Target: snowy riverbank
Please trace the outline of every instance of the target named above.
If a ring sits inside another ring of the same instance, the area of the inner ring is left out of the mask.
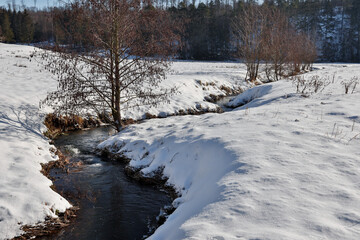
[[[45,97],[47,92],[56,88],[56,82],[48,73],[41,71],[36,62],[30,62],[29,57],[34,47],[0,44],[0,150],[0,239],[11,238],[22,233],[20,226],[26,224],[35,224],[49,216],[56,217],[55,210],[62,211],[71,206],[68,202],[50,188],[52,182],[40,173],[41,165],[57,158],[49,153],[50,143],[42,136],[44,111],[39,109],[39,101]]]
[[[252,102],[233,111],[221,114],[208,114],[197,116],[184,116],[149,120],[141,124],[130,126],[125,131],[103,143],[101,147],[107,147],[122,152],[131,159],[130,166],[141,169],[144,174],[149,176],[160,167],[164,168],[164,174],[182,196],[173,202],[177,209],[150,239],[354,239],[360,238],[360,150],[359,146],[360,116],[359,86],[354,94],[345,95],[341,82],[359,75],[359,65],[327,64],[317,64],[316,71],[306,74],[307,79],[314,75],[331,77],[336,73],[335,83],[331,82],[323,92],[304,97],[296,93],[296,87],[289,81],[283,81],[255,88],[234,100],[234,104]],[[0,44],[0,192],[0,239],[11,238],[22,233],[20,227],[24,224],[35,224],[44,220],[45,216],[55,216],[56,210],[62,211],[71,205],[50,188],[51,181],[40,173],[41,164],[55,159],[50,153],[48,140],[42,136],[44,114],[51,109],[39,109],[39,101],[45,97],[47,92],[56,89],[56,81],[34,61],[28,61],[33,47]],[[225,94],[228,88],[248,88],[242,81],[245,75],[244,65],[232,63],[176,62],[164,85],[178,86],[180,94],[174,96],[169,104],[150,109],[144,108],[125,113],[125,117],[142,118],[146,112],[158,116],[169,115],[181,110],[202,108],[215,109],[219,106],[204,100],[206,96]]]
[[[20,229],[22,225],[28,224],[32,225],[41,222],[48,216],[56,217],[56,211],[62,211],[71,206],[68,202],[50,188],[52,182],[40,173],[42,163],[46,163],[57,158],[48,151],[51,146],[41,133],[45,130],[43,123],[45,113],[52,110],[48,108],[39,109],[39,102],[45,98],[48,91],[56,90],[56,80],[46,71],[41,67],[35,59],[30,60],[30,56],[35,48],[27,46],[0,44],[0,157],[0,239],[12,238],[22,233]],[[173,96],[169,104],[161,105],[157,108],[141,108],[123,113],[126,118],[142,119],[147,112],[156,116],[170,115],[191,109],[195,110],[200,108],[211,110],[216,110],[218,106],[205,100],[206,95],[225,95],[229,89],[237,89],[245,85],[241,82],[244,66],[236,63],[176,62],[163,86],[177,86],[179,94]]]
[[[302,96],[291,81],[285,80],[252,89],[233,101],[239,103],[251,102],[230,112],[219,114],[207,114],[199,116],[186,116],[149,120],[141,124],[130,126],[124,131],[102,143],[99,147],[120,153],[131,159],[130,165],[150,177],[155,170],[163,169],[163,175],[168,178],[167,184],[175,186],[181,196],[172,203],[178,208],[157,231],[148,239],[333,239],[360,239],[360,101],[360,86],[351,94],[346,94],[342,82],[360,74],[359,65],[326,64],[317,66],[318,70],[305,75],[306,79],[311,79],[315,75],[328,80],[329,85],[321,92]]]

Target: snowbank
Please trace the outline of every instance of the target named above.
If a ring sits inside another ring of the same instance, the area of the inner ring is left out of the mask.
[[[176,210],[150,239],[352,239],[360,239],[360,152],[359,143],[360,123],[359,88],[352,94],[345,95],[342,83],[359,74],[359,65],[322,64],[315,66],[319,69],[306,75],[307,79],[317,75],[331,79],[336,71],[336,80],[327,86],[324,91],[304,97],[295,92],[295,87],[291,81],[283,81],[254,88],[233,100],[237,104],[246,104],[231,112],[196,116],[186,116],[149,120],[141,124],[130,126],[127,130],[100,145],[121,153],[132,159],[130,165],[141,170],[144,175],[151,176],[155,170],[162,168],[169,184],[174,186],[181,195],[174,203]],[[0,200],[0,239],[6,239],[21,234],[20,225],[41,222],[47,216],[55,216],[56,210],[62,211],[71,206],[68,202],[50,189],[51,181],[40,173],[41,164],[55,159],[49,152],[50,145],[42,135],[44,113],[50,109],[39,109],[39,101],[45,97],[47,92],[56,89],[56,81],[34,61],[28,60],[33,47],[0,44]],[[172,97],[170,103],[154,108],[141,108],[123,113],[127,118],[142,119],[146,112],[158,116],[170,115],[189,109],[217,109],[217,105],[206,101],[207,96],[227,94],[229,89],[248,88],[241,80],[245,75],[245,68],[239,63],[176,62],[164,85],[177,86],[180,93]]]
[[[57,83],[53,76],[42,68],[35,59],[30,60],[30,55],[34,51],[33,47],[14,45],[0,44],[0,165],[0,239],[12,238],[22,233],[20,229],[21,225],[30,224],[35,224],[44,220],[46,216],[55,216],[56,210],[63,211],[71,205],[59,195],[50,189],[52,182],[40,173],[41,167],[40,163],[46,163],[57,158],[50,154],[49,149],[51,147],[42,134],[45,129],[42,123],[44,119],[44,114],[52,110],[47,107],[39,109],[39,102],[45,98],[47,92],[55,90]],[[204,98],[210,95],[224,95],[245,85],[241,82],[244,67],[237,63],[219,63],[185,62],[178,61],[174,64],[168,78],[163,84],[170,87],[177,86],[179,93],[171,98],[170,103],[161,105],[157,108],[151,107],[143,107],[122,113],[126,118],[143,119],[146,112],[157,116],[164,116],[176,114],[189,109],[196,111],[200,109],[215,110],[219,107]]]
[[[211,102],[211,96],[223,96],[230,95],[234,92],[242,91],[250,86],[243,81],[246,73],[244,65],[239,63],[223,62],[204,62],[178,61],[173,63],[170,71],[167,75],[167,79],[162,84],[163,87],[168,88],[177,87],[177,94],[170,97],[170,102],[161,104],[155,107],[144,106],[122,112],[124,118],[131,118],[136,120],[145,118],[145,112],[158,117],[165,117],[171,115],[182,115],[190,112],[194,113],[199,112],[215,112],[219,110],[219,106]]]
[[[56,82],[49,74],[42,72],[36,62],[29,62],[29,55],[35,48],[24,46],[0,44],[0,147],[0,239],[11,238],[21,233],[20,226],[27,224],[35,224],[49,216],[55,217],[56,210],[62,211],[71,206],[68,202],[50,188],[52,182],[40,173],[41,167],[40,163],[46,163],[56,158],[49,153],[50,146],[47,139],[42,136],[44,111],[39,110],[39,101],[45,97],[48,90],[56,89]]]
[[[141,124],[130,126],[124,131],[100,144],[99,148],[104,148],[122,154],[131,159],[130,166],[141,170],[144,176],[151,176],[155,170],[163,168],[163,173],[168,179],[167,184],[175,186],[180,195],[172,204],[178,208],[149,239],[293,239],[360,239],[360,100],[360,85],[354,94],[344,94],[344,86],[340,83],[359,75],[359,65],[316,65],[318,70],[304,75],[310,80],[314,74],[331,81],[324,91],[304,96],[296,92],[296,88],[291,81],[285,80],[251,89],[232,101],[244,105],[232,111],[221,114],[207,114],[199,116],[183,116],[149,120]],[[331,80],[335,72],[335,81]]]

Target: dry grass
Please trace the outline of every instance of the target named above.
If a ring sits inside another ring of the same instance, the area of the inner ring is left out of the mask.
[[[51,210],[59,217],[54,217],[48,216],[44,222],[39,223],[35,225],[25,225],[20,228],[25,232],[25,233],[18,237],[13,238],[13,240],[31,239],[50,235],[55,234],[65,227],[69,226],[76,217],[76,213],[79,209],[79,207],[75,206],[68,209],[62,213],[57,210]],[[75,166],[79,163],[70,163],[69,157],[67,157],[60,151],[54,148],[51,148],[50,151],[58,156],[59,160],[55,161],[51,161],[46,164],[41,164],[42,168],[41,173],[51,180],[55,180],[50,176],[50,170],[56,168],[61,169],[68,174],[70,166]],[[58,192],[55,186],[53,184],[50,188],[57,192]],[[63,196],[64,194],[58,193]]]
[[[64,116],[58,115],[51,113],[45,117],[45,119],[44,123],[48,130],[43,134],[51,139],[52,139],[64,132],[83,129],[86,128],[96,127],[100,125],[100,121],[91,117],[85,118],[76,115]]]
[[[54,234],[58,232],[63,228],[69,226],[72,221],[76,218],[76,212],[80,209],[77,207],[73,207],[68,209],[63,213],[59,213],[57,212],[58,217],[57,218],[49,217],[46,218],[45,222],[32,226],[28,225],[23,225],[22,229],[25,233],[22,235],[18,237],[13,238],[13,240],[18,240],[31,239]]]

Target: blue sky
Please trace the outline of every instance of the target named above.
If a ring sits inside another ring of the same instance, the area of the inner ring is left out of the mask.
[[[36,0],[36,7],[39,8],[43,8],[48,6],[46,5],[52,6],[57,5],[58,1],[59,0]],[[28,7],[34,7],[35,5],[35,1],[33,0],[23,0],[24,4]],[[0,6],[7,6],[9,2],[11,5],[13,0],[0,0]],[[15,0],[16,4],[21,5],[22,3],[22,1],[20,0]]]

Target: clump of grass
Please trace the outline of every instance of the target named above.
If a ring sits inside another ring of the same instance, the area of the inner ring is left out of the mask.
[[[51,139],[52,139],[64,132],[69,131],[77,130],[91,127],[95,127],[100,125],[100,121],[92,117],[89,117],[85,118],[75,115],[63,116],[51,113],[46,115],[44,123],[48,130],[43,134]]]
[[[22,64],[14,64],[14,66],[18,67],[27,68],[27,66]]]

